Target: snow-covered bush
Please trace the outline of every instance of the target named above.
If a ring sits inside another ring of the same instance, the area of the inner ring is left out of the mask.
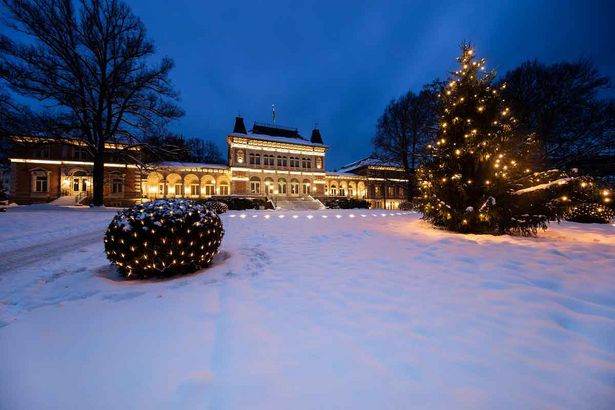
[[[615,218],[615,212],[605,205],[597,203],[584,203],[573,206],[563,217],[568,221],[584,223],[609,223]]]
[[[212,210],[218,214],[221,214],[226,212],[230,209],[226,203],[219,201],[207,201],[205,202],[204,203],[205,207]]]
[[[134,206],[117,214],[107,229],[104,240],[106,253],[109,260],[116,265],[123,276],[140,278],[168,276],[193,272],[209,265],[218,250],[224,234],[222,223],[218,215],[210,209],[193,201],[181,199],[167,199],[154,201]]]
[[[410,202],[408,201],[404,201],[399,204],[399,209],[403,211],[411,211],[414,209],[414,205]]]

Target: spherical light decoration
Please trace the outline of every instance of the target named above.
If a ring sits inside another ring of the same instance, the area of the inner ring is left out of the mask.
[[[118,267],[120,273],[125,277],[134,278],[165,277],[193,272],[208,266],[217,253],[224,234],[222,222],[215,212],[203,205],[190,200],[178,199],[166,199],[153,201],[134,206],[117,214],[109,225],[104,238],[105,250],[108,259]]]
[[[212,210],[218,214],[221,214],[226,212],[230,209],[226,203],[218,201],[206,201],[204,204],[207,208]]]

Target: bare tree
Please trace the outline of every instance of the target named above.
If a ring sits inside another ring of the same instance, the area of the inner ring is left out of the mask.
[[[16,42],[5,36],[0,39],[0,77],[16,92],[53,105],[65,120],[65,133],[83,141],[94,158],[93,177],[93,205],[103,205],[105,143],[118,141],[135,143],[142,124],[159,120],[171,120],[183,114],[173,101],[178,97],[170,84],[168,75],[173,66],[173,61],[165,57],[159,64],[149,64],[147,59],[154,54],[154,45],[147,39],[144,25],[122,0],[2,0],[11,14],[10,26],[17,32],[29,36],[28,42]]]
[[[206,163],[219,164],[223,164],[225,161],[222,156],[221,152],[217,145],[210,141],[208,141],[198,138],[191,138],[187,140],[187,144],[191,157],[192,161]]]
[[[407,199],[411,200],[415,193],[414,172],[418,164],[420,153],[424,145],[432,140],[437,130],[437,91],[440,87],[440,83],[436,81],[432,84],[425,87],[418,95],[411,91],[390,103],[378,121],[376,134],[372,141],[376,157],[384,161],[400,165],[405,171],[408,181],[406,188]]]
[[[519,128],[526,133],[535,135],[539,143],[539,161],[552,167],[563,167],[575,161],[587,159],[610,151],[612,156],[615,148],[615,103],[611,100],[602,100],[598,98],[598,93],[610,85],[608,77],[602,76],[590,61],[581,60],[573,63],[568,62],[547,65],[534,61],[525,62],[519,67],[507,73],[502,80],[506,85],[504,97],[518,121]]]

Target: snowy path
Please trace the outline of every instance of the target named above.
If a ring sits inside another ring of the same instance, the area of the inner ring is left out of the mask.
[[[104,230],[98,229],[92,232],[87,232],[66,237],[59,240],[57,239],[45,242],[40,242],[33,245],[5,251],[0,253],[0,261],[2,261],[0,268],[0,275],[4,272],[16,270],[34,264],[43,262],[55,258],[64,253],[77,251],[102,239],[104,235]]]
[[[13,409],[79,408],[100,409],[143,408],[161,409],[324,408],[486,408],[608,408],[615,400],[615,226],[562,224],[535,238],[457,235],[431,229],[413,215],[348,211],[325,211],[311,213],[249,212],[224,215],[225,236],[221,253],[209,270],[167,281],[127,282],[115,280],[99,240],[0,276],[0,405]],[[80,214],[80,224],[93,232],[106,222],[98,214]],[[36,231],[22,220],[20,232],[7,232],[14,236]],[[60,222],[50,222],[46,229],[51,233]]]

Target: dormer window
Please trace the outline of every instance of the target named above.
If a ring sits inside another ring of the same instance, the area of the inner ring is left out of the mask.
[[[35,158],[39,158],[44,159],[49,158],[50,149],[48,144],[45,144],[41,146],[34,149],[33,155]]]
[[[72,154],[72,158],[75,160],[86,160],[88,155],[86,149],[82,147],[73,147]]]

